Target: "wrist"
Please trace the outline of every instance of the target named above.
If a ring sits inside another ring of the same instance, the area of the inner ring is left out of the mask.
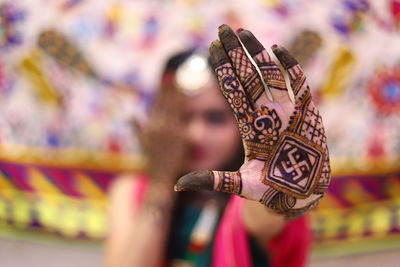
[[[176,193],[172,189],[165,186],[161,186],[158,184],[151,183],[146,194],[143,205],[141,211],[142,209],[141,215],[151,219],[155,224],[160,225],[165,225],[165,223],[169,222],[172,210],[174,205],[175,197]]]
[[[153,202],[173,203],[175,199],[176,195],[176,193],[173,188],[174,184],[160,180],[151,180],[148,189],[145,199],[146,201]]]

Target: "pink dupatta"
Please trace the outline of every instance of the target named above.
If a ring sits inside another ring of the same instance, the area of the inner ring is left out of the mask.
[[[241,215],[245,199],[236,196],[232,196],[227,206],[221,222],[218,228],[213,251],[213,266],[224,267],[252,267],[252,262],[250,250],[248,242],[248,237]],[[309,227],[307,215],[288,222],[281,234],[268,242],[265,247],[268,254],[271,266],[276,267],[300,267],[305,265],[306,263],[311,242],[311,233]]]
[[[212,266],[219,267],[252,267],[252,262],[247,233],[241,216],[245,199],[236,196],[232,196],[229,201],[217,230],[213,250]],[[311,242],[311,233],[309,227],[307,215],[303,217],[290,221],[285,227],[282,233],[270,241],[265,247],[270,259],[270,264],[274,267],[300,267],[305,265],[307,258]],[[147,178],[143,175],[138,177],[133,197],[135,211],[143,200],[148,184]]]

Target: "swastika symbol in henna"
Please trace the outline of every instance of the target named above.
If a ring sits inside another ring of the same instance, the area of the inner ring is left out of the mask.
[[[314,178],[321,172],[323,152],[310,145],[306,144],[303,139],[299,139],[296,135],[290,134],[292,135],[285,135],[273,153],[271,160],[266,164],[269,166],[268,170],[262,180],[265,183],[275,188],[291,194],[297,197],[303,198],[311,194],[314,187],[318,181]]]
[[[221,91],[231,108],[236,118],[244,147],[246,158],[240,170],[235,172],[217,171],[209,171],[207,175],[192,173],[181,178],[178,183],[178,189],[184,190],[194,188],[189,186],[191,180],[204,179],[201,183],[207,186],[195,188],[204,188],[209,190],[212,183],[214,190],[240,195],[249,199],[258,201],[279,213],[283,213],[288,217],[294,217],[302,214],[315,207],[330,183],[330,171],[329,156],[325,131],[320,113],[312,101],[311,93],[304,74],[297,62],[284,48],[276,46],[271,47],[274,53],[288,74],[296,103],[290,101],[284,77],[281,70],[271,58],[266,50],[250,31],[242,30],[238,31],[237,35],[226,25],[221,25],[219,32],[219,41],[214,41],[210,47],[211,61],[216,73]],[[243,44],[259,69],[261,75],[257,72],[250,59],[244,51]],[[262,80],[266,83],[271,94],[272,100],[265,93]]]

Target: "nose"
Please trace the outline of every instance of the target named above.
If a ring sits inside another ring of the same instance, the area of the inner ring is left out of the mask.
[[[203,122],[199,119],[194,119],[188,124],[187,129],[187,139],[190,143],[195,144],[199,144],[203,142],[204,142],[206,132],[206,128]]]

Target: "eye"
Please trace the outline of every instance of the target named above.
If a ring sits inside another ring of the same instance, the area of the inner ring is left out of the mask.
[[[214,110],[209,110],[211,111],[206,111],[204,115],[205,121],[210,124],[217,125],[221,125],[225,124],[228,118],[227,114],[225,112]]]

